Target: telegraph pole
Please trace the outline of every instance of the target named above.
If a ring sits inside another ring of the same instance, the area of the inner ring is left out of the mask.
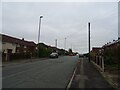
[[[57,38],[55,41],[55,46],[57,49]]]
[[[64,54],[66,54],[66,49],[65,51],[66,47],[66,37],[65,39],[64,46],[64,50],[65,50]]]
[[[88,24],[88,41],[89,53],[89,63],[90,61],[90,21]]]
[[[65,37],[64,49],[66,49],[66,39]]]

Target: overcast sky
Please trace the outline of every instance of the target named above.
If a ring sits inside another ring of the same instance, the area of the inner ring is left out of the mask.
[[[15,37],[19,38],[23,38],[26,40],[37,42],[39,22],[39,16],[43,14],[43,17],[41,27],[41,31],[40,42],[46,43],[48,45],[54,46],[55,44],[55,39],[59,40],[58,41],[58,47],[60,48],[64,48],[65,37],[67,38],[66,41],[66,49],[68,49],[72,47],[73,51],[77,51],[80,53],[86,53],[88,50],[88,28],[87,26],[88,22],[91,22],[91,47],[97,47],[102,46],[106,43],[118,38],[118,3],[116,2],[65,2],[19,2],[17,3],[13,2],[7,3],[9,2],[3,2],[2,5],[2,33]]]

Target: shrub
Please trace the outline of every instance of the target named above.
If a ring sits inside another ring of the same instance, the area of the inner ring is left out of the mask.
[[[118,66],[120,63],[120,55],[119,57],[120,53],[120,47],[116,48],[114,48],[116,47],[105,50],[103,56],[104,56],[105,66],[105,67],[109,67],[113,68],[114,65],[114,68],[118,68]]]
[[[49,56],[52,51],[52,50],[48,48],[44,48],[42,47],[40,48],[39,49],[39,57],[49,57]]]
[[[21,59],[26,59],[31,58],[31,55],[28,53],[12,53],[11,55],[10,53],[10,58],[8,59],[12,60]]]

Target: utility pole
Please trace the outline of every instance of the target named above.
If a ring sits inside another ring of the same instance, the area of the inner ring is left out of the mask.
[[[66,39],[65,37],[64,48],[65,52],[64,53],[66,56],[66,49],[65,51],[66,47]]]
[[[89,63],[90,61],[90,21],[88,24],[88,41],[89,53]]]
[[[66,39],[65,37],[64,49],[66,49]]]
[[[57,38],[55,41],[55,46],[57,49]]]

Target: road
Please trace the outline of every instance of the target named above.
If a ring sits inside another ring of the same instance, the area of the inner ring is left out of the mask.
[[[3,76],[2,78],[3,82],[2,84],[3,88],[65,88],[68,83],[71,76],[76,65],[79,60],[80,59],[76,56],[63,56],[65,57],[60,57],[56,59],[50,59],[39,61],[34,62],[24,63],[18,65],[3,67],[2,72]]]

